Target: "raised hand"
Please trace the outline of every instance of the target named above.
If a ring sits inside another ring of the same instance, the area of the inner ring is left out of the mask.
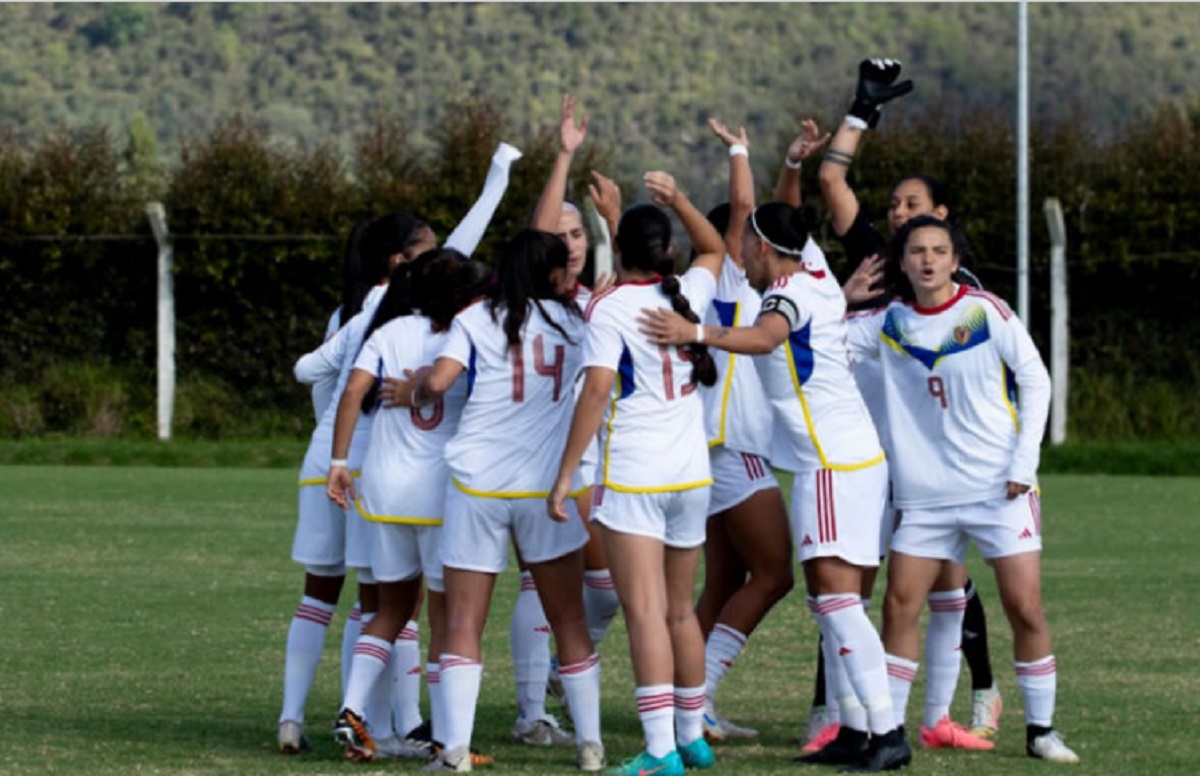
[[[787,151],[787,158],[792,164],[796,164],[807,158],[817,151],[829,141],[831,133],[827,132],[822,136],[816,123],[813,119],[802,119],[801,124],[801,132],[790,144]]]
[[[598,213],[610,224],[614,224],[619,220],[621,213],[621,192],[615,181],[593,170],[592,175],[593,181],[588,187],[588,193],[595,204]]]
[[[668,173],[659,171],[654,171],[644,174],[644,181],[651,194],[652,200],[655,204],[665,207],[673,207],[678,191],[674,177]]]
[[[852,304],[865,302],[878,296],[880,291],[871,289],[883,280],[885,260],[877,254],[863,260],[843,286],[843,293],[847,303]]]
[[[875,128],[881,116],[881,106],[894,99],[912,91],[913,85],[912,79],[897,83],[901,70],[901,61],[887,58],[864,59],[859,65],[859,75],[854,102],[848,114],[863,121],[871,128]]]
[[[563,94],[560,111],[560,147],[563,152],[572,154],[582,145],[586,138],[588,122],[588,117],[584,116],[577,126],[575,120],[575,98],[569,94]]]
[[[708,123],[714,134],[729,146],[739,144],[748,148],[749,144],[744,126],[739,126],[738,134],[734,135],[722,122],[715,118],[710,118]]]

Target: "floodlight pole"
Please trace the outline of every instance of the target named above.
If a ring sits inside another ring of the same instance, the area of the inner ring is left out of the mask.
[[[1051,239],[1051,376],[1053,389],[1052,393],[1050,434],[1052,444],[1059,445],[1065,441],[1067,429],[1069,368],[1069,307],[1066,259],[1066,236],[1062,208],[1057,198],[1046,198],[1044,208]]]
[[[1018,168],[1017,207],[1018,234],[1017,239],[1017,293],[1018,315],[1027,328],[1031,328],[1029,288],[1029,139],[1028,52],[1028,3],[1023,1],[1018,4],[1018,107],[1017,125],[1018,135],[1017,164]]]
[[[175,308],[173,292],[173,248],[165,217],[165,209],[160,202],[147,203],[145,210],[151,225],[158,248],[157,257],[157,409],[158,439],[170,440],[175,389]]]

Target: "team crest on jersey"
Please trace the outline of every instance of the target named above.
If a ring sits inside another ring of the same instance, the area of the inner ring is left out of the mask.
[[[960,345],[964,345],[969,341],[971,334],[971,330],[966,327],[961,325],[954,328],[953,333],[953,339],[956,344]]]

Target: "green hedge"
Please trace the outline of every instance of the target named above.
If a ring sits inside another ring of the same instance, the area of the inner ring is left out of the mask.
[[[504,138],[526,152],[479,255],[487,259],[497,242],[528,221],[553,157],[554,136],[507,127],[496,105],[477,100],[445,105],[433,148],[416,145],[404,119],[383,113],[371,119],[351,150],[282,144],[246,116],[226,117],[212,132],[187,139],[177,164],[159,168],[138,132],[122,145],[98,128],[47,137],[31,145],[0,137],[0,273],[6,289],[0,323],[0,432],[14,436],[52,434],[152,436],[155,316],[154,245],[143,210],[147,199],[161,198],[175,236],[180,433],[193,437],[303,435],[311,425],[308,392],[291,378],[294,359],[316,346],[336,300],[344,236],[356,219],[393,210],[417,211],[445,235],[480,191],[493,147]],[[1059,196],[1066,216],[1071,267],[1072,355],[1071,435],[1078,439],[1176,439],[1200,436],[1200,355],[1189,343],[1200,341],[1200,323],[1192,293],[1200,277],[1200,178],[1187,172],[1200,167],[1200,108],[1163,107],[1154,121],[1103,144],[1074,121],[1033,131],[1032,204],[1038,214],[1044,196]],[[979,273],[988,287],[1015,302],[1014,146],[1008,117],[980,110],[965,117],[928,114],[910,125],[885,127],[868,141],[850,173],[868,212],[883,216],[890,182],[909,171],[924,170],[951,183],[957,216],[973,243]],[[1031,221],[1032,334],[1048,354],[1048,239],[1042,218]],[[575,165],[570,194],[578,199],[591,169],[610,170],[615,151],[600,138]],[[755,155],[763,197],[774,176],[775,153]],[[807,200],[820,206],[813,165],[804,166]],[[826,221],[821,235],[836,267],[845,273]],[[719,190],[691,194],[703,209],[723,198]],[[631,180],[626,201],[641,197]]]

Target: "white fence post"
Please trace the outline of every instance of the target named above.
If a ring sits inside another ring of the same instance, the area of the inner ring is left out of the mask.
[[[161,203],[154,202],[146,204],[146,211],[158,246],[157,261],[157,405],[158,439],[169,440],[171,436],[172,417],[175,393],[175,306],[173,292],[173,249],[165,218],[165,209]]]
[[[1066,234],[1061,206],[1057,198],[1047,198],[1043,204],[1051,239],[1051,374],[1053,390],[1052,398],[1050,435],[1052,444],[1059,445],[1066,440],[1069,372],[1069,315],[1068,282],[1066,263]]]

